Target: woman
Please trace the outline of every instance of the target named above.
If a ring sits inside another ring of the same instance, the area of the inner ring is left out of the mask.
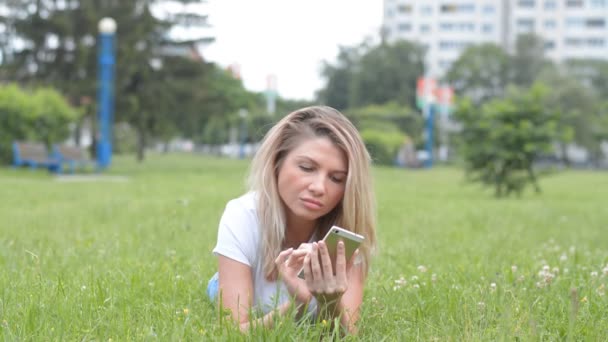
[[[370,157],[356,128],[338,111],[330,107],[319,106],[300,109],[286,116],[268,132],[252,162],[250,177],[250,192],[228,203],[219,225],[217,244],[213,251],[218,257],[219,271],[209,282],[208,293],[212,299],[217,295],[218,280],[222,306],[229,309],[243,331],[247,331],[252,323],[271,327],[274,315],[286,315],[292,305],[328,321],[339,316],[341,325],[350,333],[355,333],[363,296],[363,289],[369,266],[370,255],[375,245],[375,210],[370,171]],[[351,260],[345,260],[343,243],[339,242],[334,275],[326,244],[316,241],[322,238],[333,224],[364,236],[365,240]],[[262,312],[261,318],[250,317],[251,312]],[[299,278],[298,273],[304,267],[305,280]]]

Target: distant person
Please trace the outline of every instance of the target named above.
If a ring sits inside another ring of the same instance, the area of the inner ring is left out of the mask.
[[[318,106],[304,108],[290,113],[276,124],[266,135],[252,162],[249,180],[250,192],[228,202],[219,224],[217,244],[212,252],[218,257],[219,271],[209,281],[207,292],[212,301],[220,295],[223,308],[229,309],[242,331],[247,331],[251,325],[273,326],[273,315],[285,315],[295,309],[300,317],[311,317],[329,322],[339,316],[342,327],[349,333],[355,333],[371,254],[375,246],[375,207],[370,170],[370,157],[357,130],[343,114],[331,107]],[[346,260],[342,241],[338,245],[335,272],[326,272],[331,263],[326,244],[319,241],[333,224],[364,236],[365,240],[350,260]],[[303,280],[297,276],[303,266],[306,275]]]

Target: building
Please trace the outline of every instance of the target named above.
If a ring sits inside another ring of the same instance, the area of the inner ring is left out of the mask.
[[[608,59],[608,0],[384,0],[384,11],[383,26],[387,40],[391,41],[404,39],[418,42],[427,48],[427,75],[440,78],[470,44],[493,43],[501,46],[508,51],[513,51],[517,36],[524,33],[534,33],[544,38],[546,55],[557,62],[572,58],[595,58]]]

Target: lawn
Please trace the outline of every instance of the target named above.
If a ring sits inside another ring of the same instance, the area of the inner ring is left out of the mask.
[[[217,267],[212,252],[217,232],[217,225],[226,201],[243,193],[247,162],[185,155],[155,156],[139,166],[131,157],[115,157],[113,168],[97,181],[61,181],[41,170],[0,168],[0,336],[7,341],[231,340],[240,336],[205,297],[206,283]],[[572,170],[542,179],[543,194],[526,193],[521,199],[494,200],[491,192],[463,182],[462,173],[456,169],[437,168],[431,171],[378,168],[374,170],[378,207],[379,243],[366,289],[359,338],[372,341],[435,340],[439,341],[486,340],[605,340],[608,334],[608,173]],[[255,330],[249,335],[255,340],[319,340],[323,325],[298,324],[286,319],[273,331]]]

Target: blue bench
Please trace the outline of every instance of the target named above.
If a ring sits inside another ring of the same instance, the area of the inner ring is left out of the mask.
[[[45,168],[52,172],[61,172],[61,165],[59,159],[50,156],[45,145],[41,143],[21,142],[15,141],[13,144],[13,164],[15,167],[28,166],[32,168],[44,167]]]
[[[84,169],[88,165],[93,165],[93,161],[89,159],[84,149],[76,146],[60,145],[54,145],[53,150],[52,157],[58,161],[62,165],[67,164],[71,173],[75,173],[74,172],[76,168]]]

